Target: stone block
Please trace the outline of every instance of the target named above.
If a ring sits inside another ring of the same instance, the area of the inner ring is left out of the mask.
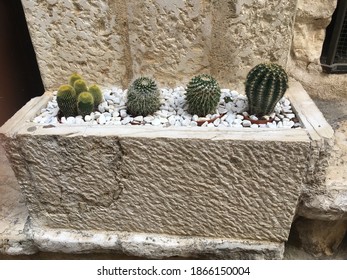
[[[281,243],[286,241],[302,190],[313,191],[320,187],[319,182],[324,177],[323,150],[327,155],[330,148],[324,144],[332,137],[332,130],[301,86],[296,83],[291,83],[288,95],[304,126],[302,129],[245,129],[227,128],[223,129],[209,128],[166,128],[134,126],[117,128],[101,126],[58,125],[54,127],[29,122],[51,98],[50,92],[31,101],[0,129],[5,149],[26,199],[31,219],[40,227],[82,230],[112,231],[181,236],[191,236]]]

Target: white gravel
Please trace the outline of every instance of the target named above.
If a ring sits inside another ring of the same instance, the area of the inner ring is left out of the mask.
[[[151,116],[131,116],[127,114],[126,107],[126,102],[127,90],[123,90],[115,87],[110,89],[103,89],[104,99],[102,103],[98,106],[98,111],[92,113],[83,118],[80,116],[57,119],[59,110],[56,100],[56,92],[46,108],[42,109],[39,115],[33,119],[33,123],[59,125],[59,124],[70,125],[81,125],[85,124],[117,126],[124,125],[149,125],[159,127],[181,126],[190,127],[200,126],[203,127],[229,127],[253,129],[260,128],[301,128],[301,126],[292,110],[290,101],[284,96],[276,106],[274,114],[264,117],[268,119],[272,118],[272,121],[265,124],[255,124],[250,122],[259,119],[254,115],[249,116],[246,111],[248,106],[247,97],[235,91],[227,89],[222,89],[220,101],[215,113],[202,117],[188,114],[186,110],[187,106],[185,100],[185,89],[182,87],[161,89],[161,104],[160,109]]]

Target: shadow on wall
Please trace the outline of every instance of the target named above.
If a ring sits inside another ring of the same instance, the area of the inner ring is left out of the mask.
[[[35,54],[27,26],[22,5],[20,0],[0,0],[0,90],[0,126],[28,101],[33,97],[43,95],[44,89],[37,63]]]

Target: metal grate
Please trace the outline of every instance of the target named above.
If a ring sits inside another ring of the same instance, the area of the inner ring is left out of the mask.
[[[331,73],[347,73],[347,0],[339,0],[335,11],[332,18],[331,24],[328,26],[322,52],[321,61],[322,67],[324,72]]]
[[[334,62],[339,63],[347,63],[347,19],[346,15],[345,15],[342,27],[339,38],[337,46],[336,54],[334,60]]]

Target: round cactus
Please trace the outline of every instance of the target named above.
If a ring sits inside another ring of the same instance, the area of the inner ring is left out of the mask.
[[[73,87],[76,80],[83,79],[79,74],[75,73],[73,73],[69,78],[69,82],[70,86],[71,86]]]
[[[275,107],[278,102],[283,96],[285,92],[288,87],[288,77],[285,71],[280,65],[272,63],[263,63],[256,66],[248,73],[245,85],[246,94],[248,99],[249,107],[248,111],[251,115],[255,115],[260,116],[269,115],[273,112]]]
[[[97,85],[93,84],[95,85],[90,86],[88,90],[93,96],[94,100],[94,106],[95,108],[101,103],[103,99],[103,95],[100,89]]]
[[[81,79],[74,81],[74,88],[76,92],[76,95],[79,96],[79,94],[83,92],[87,92],[88,90],[87,86],[85,81]]]
[[[83,92],[79,94],[77,101],[77,108],[78,114],[84,117],[92,112],[94,108],[94,99],[91,93],[87,92]]]
[[[188,112],[193,115],[195,114],[199,116],[206,116],[207,114],[214,113],[219,102],[221,94],[220,88],[216,80],[208,74],[203,74],[198,76],[193,77],[187,86],[186,91],[186,99],[188,106]]]
[[[77,112],[76,104],[77,100],[77,98],[76,93],[73,87],[69,85],[63,85],[59,87],[57,94],[57,102],[60,109],[62,113],[65,117],[75,116]]]
[[[152,114],[160,108],[160,94],[156,84],[154,80],[150,78],[146,77],[140,77],[134,81],[131,85],[128,90],[127,99],[127,109],[128,113],[134,116],[140,116],[138,115],[146,116]]]

